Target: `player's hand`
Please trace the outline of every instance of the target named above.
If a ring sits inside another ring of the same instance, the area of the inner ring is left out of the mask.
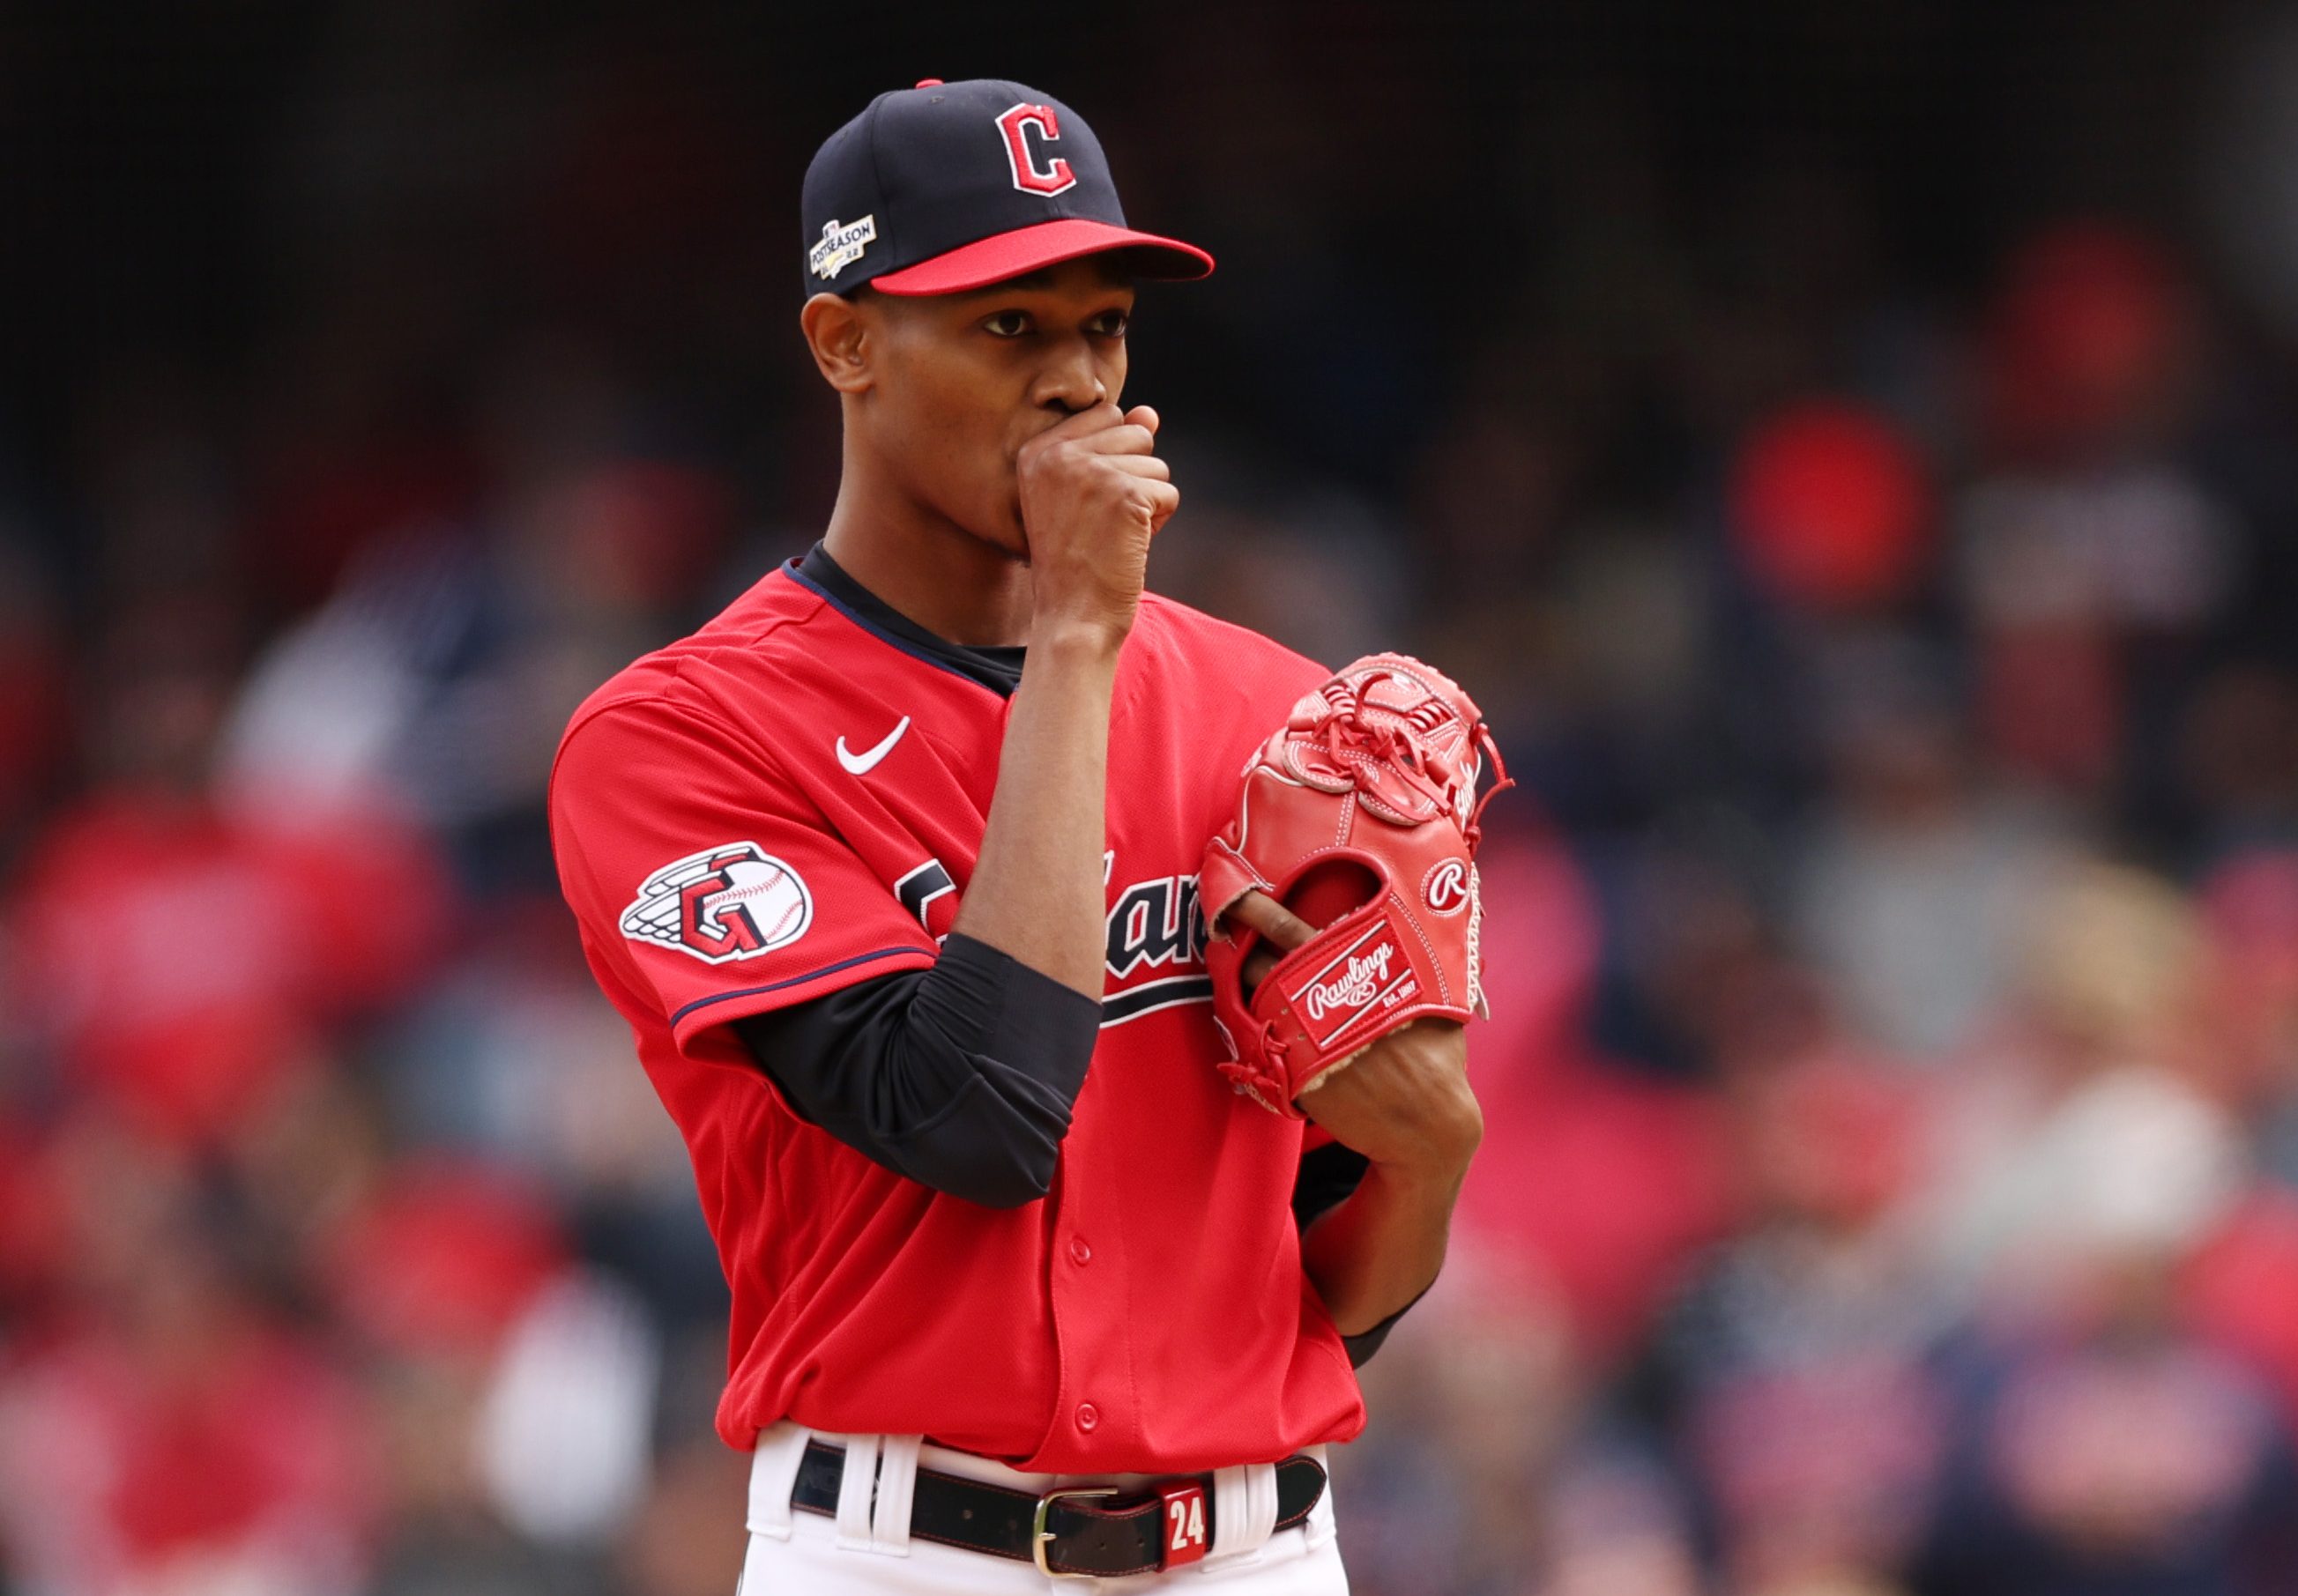
[[[1104,403],[1065,418],[1022,445],[1016,457],[1022,525],[1034,580],[1035,628],[1081,624],[1115,642],[1129,631],[1144,583],[1149,540],[1179,504],[1168,466],[1153,452],[1159,417],[1146,405],[1121,411],[1113,403]]]
[[[1483,1136],[1483,1114],[1467,1081],[1465,1028],[1455,1021],[1425,1017],[1381,1038],[1345,1066],[1327,1072],[1315,1087],[1296,1101],[1300,1109],[1343,1144],[1376,1163],[1424,1178],[1457,1185]],[[1258,889],[1248,891],[1225,915],[1250,925],[1265,939],[1243,966],[1243,980],[1254,988],[1285,952],[1302,945],[1315,934],[1315,928]]]

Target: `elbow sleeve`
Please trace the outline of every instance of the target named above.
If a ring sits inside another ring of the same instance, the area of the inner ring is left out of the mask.
[[[893,1167],[933,1188],[993,1208],[1013,1208],[1044,1197],[1051,1188],[1062,1141],[1070,1122],[1070,1103],[1030,1076],[987,1055],[971,1056],[972,1073],[959,1083],[939,1116],[887,1144]]]
[[[736,1030],[796,1113],[890,1169],[943,1192],[991,1206],[1015,1207],[1046,1195],[1097,1036],[1101,1005],[984,944],[953,933],[933,968],[866,981],[805,1005],[737,1021]]]

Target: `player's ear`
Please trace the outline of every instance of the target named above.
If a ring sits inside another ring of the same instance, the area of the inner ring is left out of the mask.
[[[859,393],[871,386],[869,331],[865,316],[856,303],[836,294],[822,293],[809,297],[801,310],[801,328],[818,368],[828,383],[840,393]]]

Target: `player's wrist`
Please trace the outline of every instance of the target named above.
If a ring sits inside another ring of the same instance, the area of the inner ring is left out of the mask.
[[[1376,1147],[1362,1149],[1372,1164],[1394,1184],[1415,1194],[1440,1195],[1448,1204],[1462,1183],[1484,1132],[1482,1108],[1463,1081],[1403,1101],[1395,1121]]]
[[[1389,1151],[1388,1156],[1370,1159],[1365,1179],[1377,1183],[1394,1203],[1448,1215],[1459,1195],[1476,1143],[1455,1141],[1448,1143],[1430,1141]]]
[[[1029,655],[1031,659],[1046,658],[1071,666],[1112,666],[1130,628],[1131,618],[1084,608],[1041,614],[1032,621],[1029,641]]]

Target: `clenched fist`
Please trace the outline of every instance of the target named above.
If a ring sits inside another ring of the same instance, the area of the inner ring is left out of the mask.
[[[1129,632],[1144,583],[1149,540],[1178,508],[1179,497],[1165,462],[1153,454],[1158,414],[1145,405],[1124,411],[1106,401],[1065,418],[1023,444],[1016,457],[1021,517],[1034,584],[1035,626],[1083,624],[1117,641]]]

